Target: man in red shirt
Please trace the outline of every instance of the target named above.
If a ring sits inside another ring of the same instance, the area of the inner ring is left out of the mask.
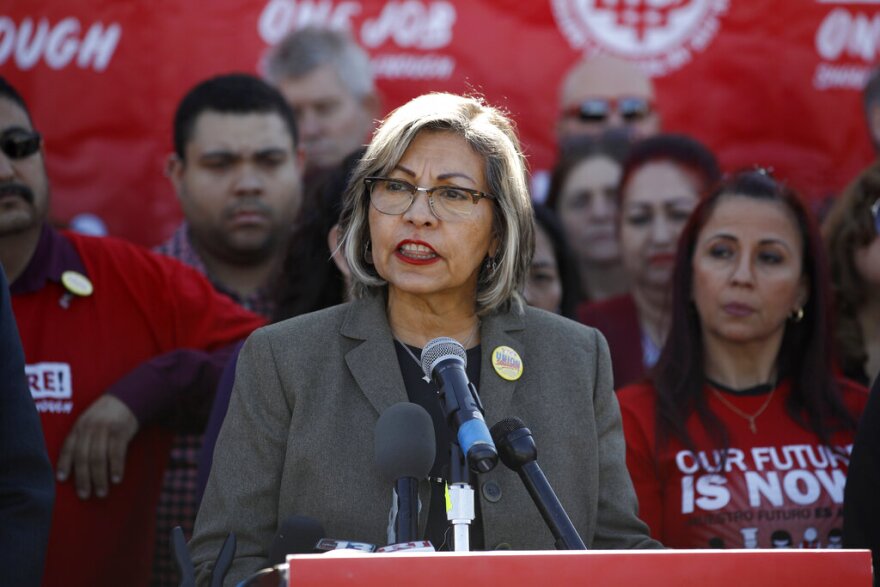
[[[239,307],[197,272],[177,262],[115,239],[98,239],[57,231],[47,224],[49,190],[40,135],[35,132],[26,105],[15,89],[0,77],[0,259],[10,278],[14,313],[20,329],[30,390],[38,409],[50,459],[57,471],[56,497],[44,578],[44,585],[148,585],[152,555],[155,506],[171,439],[170,432],[148,423],[155,412],[168,404],[167,389],[157,390],[156,396],[129,392],[128,402],[106,391],[124,376],[134,385],[139,381],[130,375],[151,360],[177,349],[219,349],[243,337],[265,321]]]

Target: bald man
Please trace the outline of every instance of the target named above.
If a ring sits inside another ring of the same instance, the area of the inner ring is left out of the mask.
[[[599,55],[579,62],[568,71],[560,87],[560,113],[556,127],[559,144],[563,146],[578,138],[598,136],[612,129],[620,129],[636,140],[658,133],[660,129],[660,118],[655,108],[653,87],[650,79],[636,63],[608,55]]]

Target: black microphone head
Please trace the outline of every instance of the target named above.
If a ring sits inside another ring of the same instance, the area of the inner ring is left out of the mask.
[[[463,361],[465,368],[467,364],[467,355],[465,350],[461,344],[456,340],[448,337],[438,337],[428,342],[423,349],[421,355],[421,364],[424,374],[430,378],[437,362],[443,359],[451,357],[456,357]]]
[[[374,443],[376,464],[382,477],[391,485],[399,479],[409,477],[420,479],[427,477],[434,463],[436,456],[436,440],[432,419],[424,408],[414,403],[402,402],[392,406],[383,412],[376,425]]]
[[[306,554],[315,552],[315,546],[325,535],[324,529],[318,521],[308,516],[294,515],[284,519],[275,536],[269,549],[268,562],[271,567],[285,562],[287,554]]]
[[[523,421],[516,417],[508,417],[498,422],[491,428],[490,432],[494,442],[498,443],[500,439],[502,439],[509,433],[526,427]]]
[[[509,417],[498,422],[491,428],[490,433],[496,445],[500,459],[510,469],[517,471],[524,465],[537,459],[537,449],[531,432],[519,418]]]

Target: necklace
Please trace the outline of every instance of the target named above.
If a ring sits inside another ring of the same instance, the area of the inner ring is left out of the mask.
[[[401,341],[395,335],[394,340],[401,345],[401,346],[419,367],[421,371],[422,368],[422,364],[420,359],[416,357],[407,344]],[[468,338],[461,344],[466,350],[471,342],[473,340],[481,325],[481,320],[478,319],[476,325]],[[430,383],[430,376],[426,374],[422,378],[425,382]]]
[[[753,434],[757,434],[756,420],[768,407],[775,393],[776,389],[775,384],[767,398],[757,411],[752,414],[745,412],[733,404],[719,391],[714,387],[710,388],[720,402],[737,415],[745,419],[749,422],[749,426]]]

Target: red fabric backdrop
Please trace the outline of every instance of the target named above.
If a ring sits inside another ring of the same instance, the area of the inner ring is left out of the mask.
[[[761,3],[748,0],[466,0],[455,1],[381,0],[213,0],[206,2],[163,0],[6,0],[0,8],[0,72],[22,91],[45,138],[53,190],[52,217],[61,223],[84,211],[99,215],[113,233],[150,246],[166,238],[180,220],[180,210],[162,168],[171,146],[171,120],[176,103],[190,86],[209,75],[236,70],[258,72],[265,51],[288,30],[313,22],[348,27],[372,55],[386,110],[426,90],[481,91],[490,102],[508,107],[517,122],[533,169],[547,169],[555,157],[552,130],[556,112],[558,82],[566,69],[586,51],[605,50],[638,60],[653,74],[665,129],[691,134],[714,148],[726,169],[758,164],[769,166],[816,202],[836,192],[873,157],[860,105],[860,88],[880,49],[880,1],[776,0]]]

